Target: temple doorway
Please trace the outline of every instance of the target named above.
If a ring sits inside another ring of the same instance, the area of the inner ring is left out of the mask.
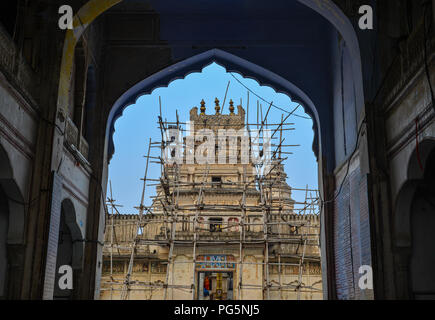
[[[198,300],[233,300],[233,272],[211,271],[206,271],[202,272],[197,272],[198,289],[197,294]]]

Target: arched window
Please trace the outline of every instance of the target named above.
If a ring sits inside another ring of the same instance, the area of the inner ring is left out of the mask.
[[[74,294],[77,290],[79,274],[82,268],[83,246],[83,241],[81,232],[76,220],[76,215],[73,203],[68,198],[62,202],[61,209],[57,255],[56,266],[56,276],[53,297],[54,299],[63,300],[69,300],[74,298]],[[73,269],[73,289],[61,289],[59,286],[59,280],[62,275],[58,273],[60,266],[67,265]]]
[[[20,285],[23,277],[22,270],[23,259],[18,253],[23,244],[24,234],[25,217],[24,200],[20,190],[14,178],[13,165],[6,151],[0,143],[0,299],[19,299],[19,292],[16,288]],[[16,254],[7,254],[11,252]],[[8,284],[15,284],[10,286]]]

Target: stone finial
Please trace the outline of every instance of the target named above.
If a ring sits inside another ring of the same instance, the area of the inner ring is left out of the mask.
[[[205,114],[206,109],[205,105],[205,102],[203,98],[200,103],[201,105],[200,109],[201,113],[202,114],[206,115]]]
[[[230,98],[229,105],[230,103],[229,110],[231,115],[234,115],[234,111],[235,109],[233,104],[234,104],[233,100],[231,99]]]
[[[220,110],[219,102],[218,98],[215,98],[215,102],[216,106],[215,105],[216,114],[219,114]]]

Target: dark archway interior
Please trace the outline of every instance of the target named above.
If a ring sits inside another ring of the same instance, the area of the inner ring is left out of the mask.
[[[73,242],[72,235],[71,231],[66,222],[66,213],[65,206],[62,204],[61,215],[59,230],[59,238],[57,255],[56,270],[58,271],[61,265],[66,265],[72,266],[73,254]],[[56,273],[56,278],[55,282],[53,298],[61,300],[68,300],[72,298],[72,290],[66,289],[60,291],[58,283],[61,275],[57,272]]]
[[[23,255],[21,251],[24,237],[25,211],[24,200],[20,189],[15,180],[11,162],[5,149],[0,144],[0,298],[7,298],[16,297],[17,291],[19,290],[22,279],[22,268],[18,268],[22,262]]]
[[[6,195],[1,186],[0,187],[0,299],[6,298],[7,294],[7,278],[8,270],[7,247],[7,240],[9,221],[9,215],[8,200]]]
[[[411,211],[412,251],[410,265],[410,288],[413,299],[435,299],[435,273],[433,272],[435,264],[435,170],[435,149],[433,149],[426,162],[427,166],[424,178],[417,188],[412,202]]]
[[[8,238],[10,223],[10,210],[11,212],[8,193],[13,193],[13,186],[9,183],[12,177],[12,168],[7,153],[0,144],[0,299],[8,298],[8,277],[9,273],[8,248]],[[11,186],[8,191],[7,186]]]
[[[76,221],[76,212],[72,200],[66,199],[62,201],[58,243],[56,266],[56,274],[53,299],[64,300],[74,299],[78,293],[78,287],[79,281],[83,267],[83,237]],[[73,288],[60,290],[59,285],[59,278],[63,275],[58,272],[61,265],[67,265],[72,267],[73,271]]]
[[[13,38],[15,30],[16,21],[18,10],[18,2],[19,4],[18,0],[15,5],[7,1],[1,1],[0,4],[0,15],[2,24],[10,36]]]

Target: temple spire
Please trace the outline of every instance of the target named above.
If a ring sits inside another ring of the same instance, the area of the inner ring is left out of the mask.
[[[205,106],[205,102],[203,98],[200,103],[201,107],[200,108],[201,114],[205,115],[206,108]]]

